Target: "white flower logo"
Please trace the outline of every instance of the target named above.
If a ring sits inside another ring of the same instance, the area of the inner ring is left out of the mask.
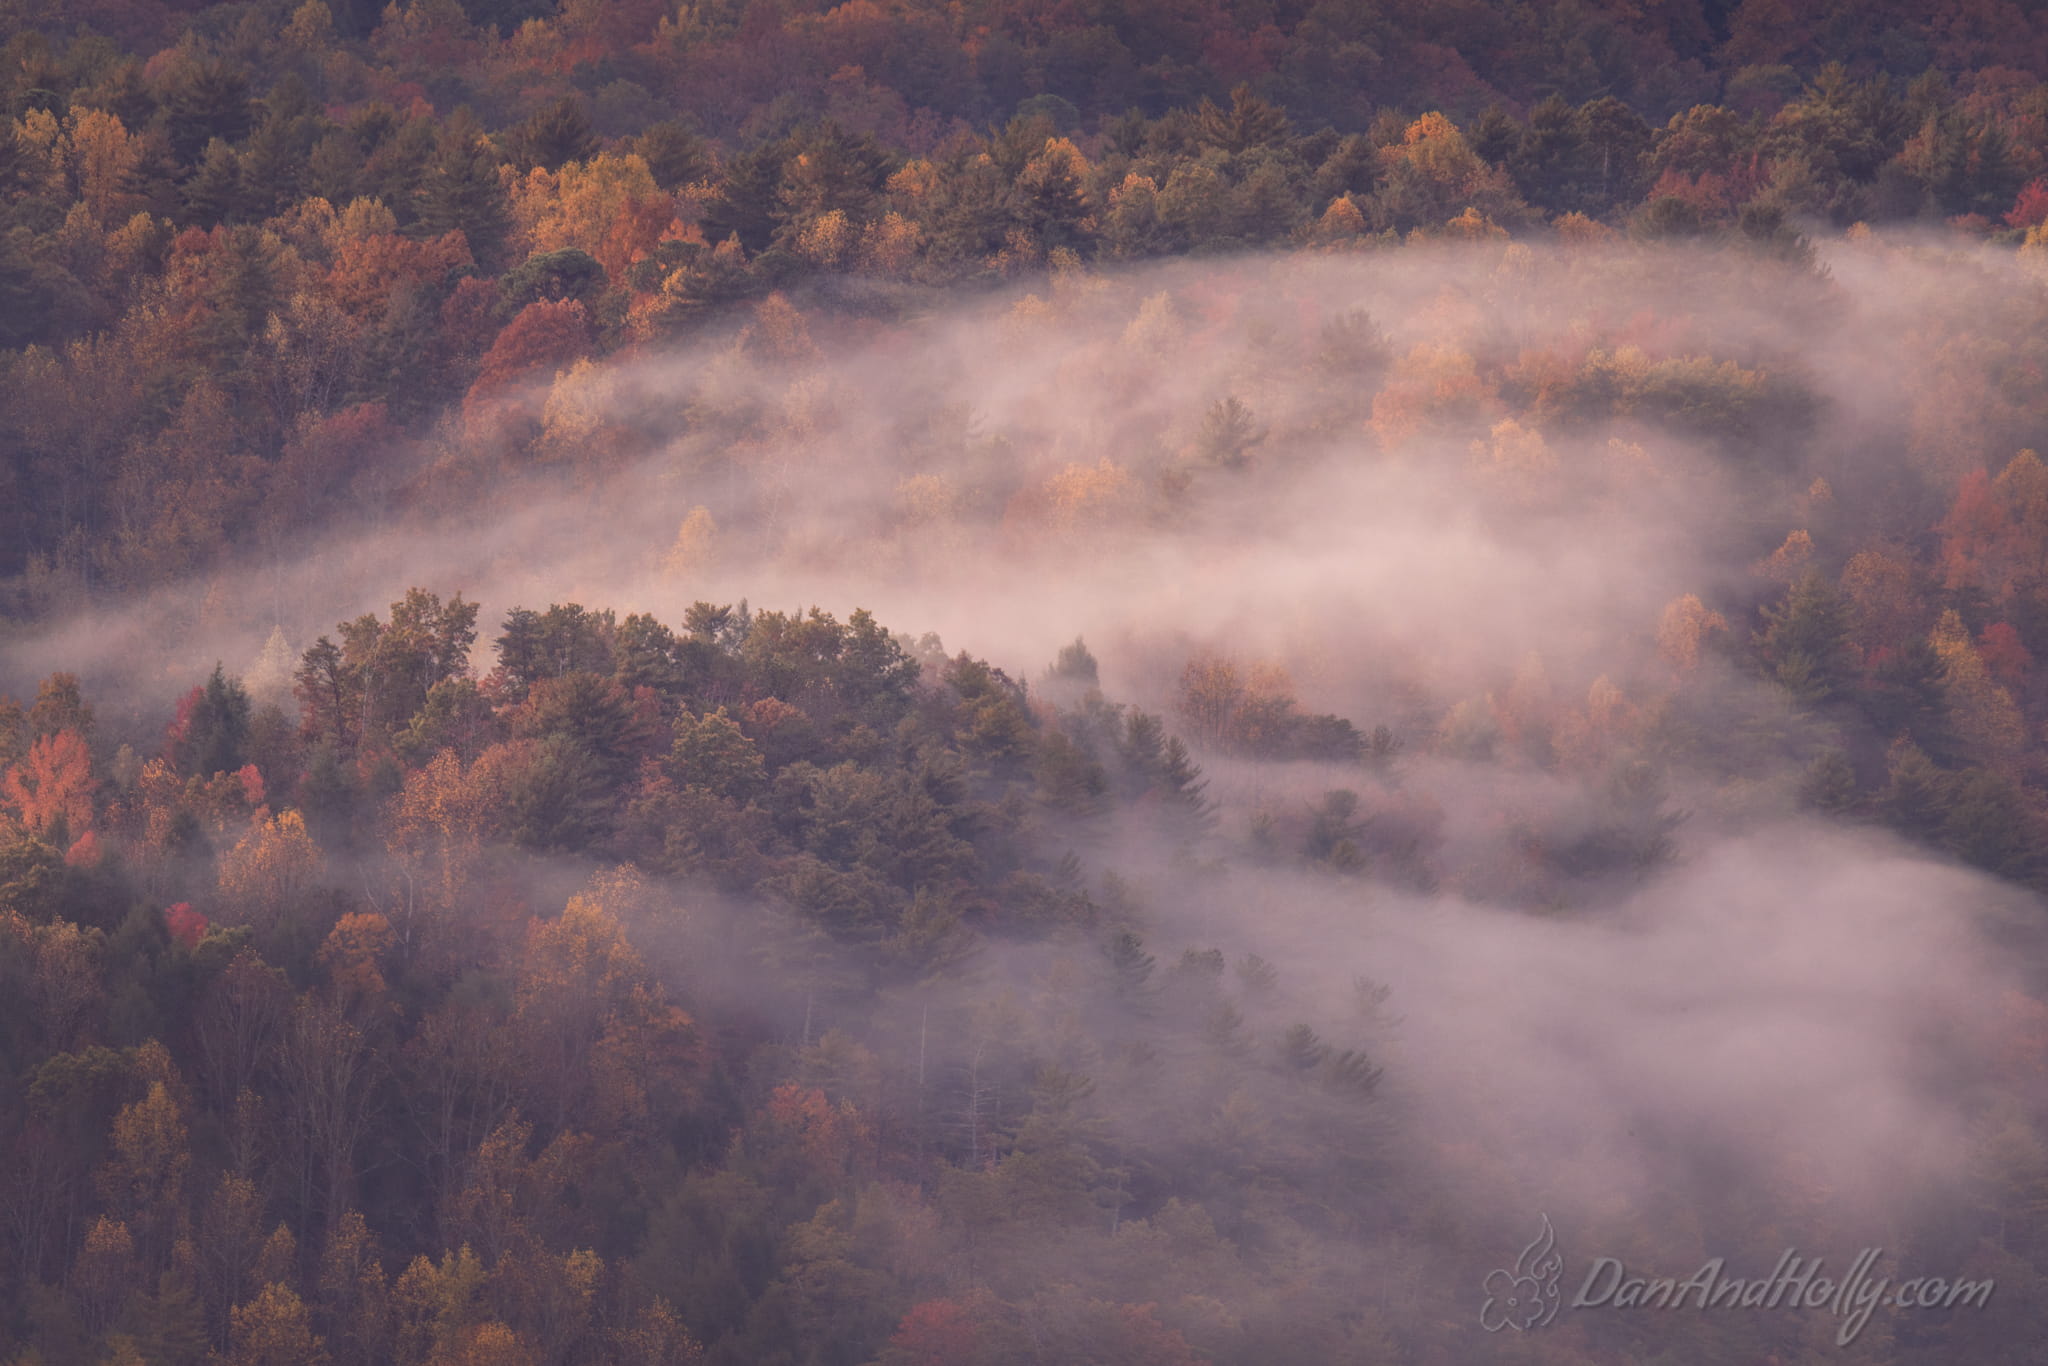
[[[1480,1313],[1481,1326],[1490,1333],[1508,1325],[1522,1331],[1548,1323],[1558,1310],[1561,1298],[1558,1287],[1564,1260],[1556,1250],[1556,1238],[1546,1213],[1538,1236],[1519,1256],[1513,1270],[1498,1269],[1488,1274],[1483,1284],[1488,1297]]]

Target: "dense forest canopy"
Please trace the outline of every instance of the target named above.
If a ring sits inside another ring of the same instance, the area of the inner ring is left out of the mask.
[[[10,6],[0,30],[0,305],[9,533],[0,546],[6,615],[43,615],[54,598],[133,586],[216,564],[229,548],[290,545],[346,507],[387,515],[428,492],[465,499],[503,456],[531,457],[533,433],[493,421],[507,392],[577,363],[630,356],[697,336],[740,306],[777,297],[877,328],[932,308],[939,291],[1162,257],[1257,250],[1367,251],[1412,239],[1624,232],[1640,240],[1731,240],[1799,258],[1802,227],[1954,222],[1971,235],[2022,245],[2048,216],[2048,21],[2020,10],[1844,7],[1798,21],[1780,6],[1464,6],[1047,10],[846,4],[830,10],[609,3],[464,8],[450,0],[340,10],[309,4]],[[423,443],[445,469],[421,483],[392,452]]]
[[[2048,1328],[2048,463],[2048,12],[2001,4],[1006,4],[417,0],[410,5],[0,0],[0,1360],[12,1366],[549,1366],[1825,1361],[2031,1363]],[[1760,1276],[1784,1250],[1997,1284],[1987,1306],[1877,1312],[1845,1350],[1827,1313],[1565,1313],[1539,1332],[1489,1333],[1481,1302],[1543,1220],[1577,1276],[1596,1255],[1682,1278],[1713,1256]]]

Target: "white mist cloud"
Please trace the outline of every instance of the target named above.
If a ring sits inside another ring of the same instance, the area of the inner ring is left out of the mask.
[[[60,624],[10,661],[20,677],[72,667],[96,690],[159,708],[219,658],[246,669],[277,624],[296,646],[416,584],[482,601],[486,641],[507,608],[573,601],[677,619],[693,599],[872,611],[891,629],[941,637],[1028,679],[1079,633],[1102,658],[1105,690],[1158,707],[1191,653],[1218,648],[1287,665],[1307,703],[1369,726],[1391,715],[1429,719],[1460,698],[1500,687],[1534,654],[1561,695],[1648,676],[1658,611],[1679,593],[1759,592],[1747,565],[1797,527],[1790,501],[1820,471],[1852,502],[1917,478],[1905,392],[1924,337],[2004,293],[2040,314],[2039,286],[1991,259],[1846,245],[1828,252],[1834,283],[1743,284],[1747,265],[1677,252],[1405,251],[1345,260],[1191,263],[973,303],[846,345],[823,333],[815,363],[764,362],[723,340],[619,361],[616,415],[669,434],[637,465],[539,494],[503,488],[486,509],[337,530],[280,561],[107,606]],[[1823,1191],[1844,1209],[1880,1209],[1958,1178],[2011,971],[1988,949],[1979,914],[2013,894],[1881,838],[1773,814],[1746,832],[1696,821],[1678,865],[1597,913],[1542,917],[1442,896],[1239,867],[1219,889],[1150,864],[1159,955],[1213,941],[1278,962],[1304,1018],[1334,1019],[1356,974],[1390,983],[1404,1025],[1383,1046],[1394,1065],[1386,1102],[1413,1122],[1404,1160],[1515,1209],[1598,1212],[1675,1190],[1707,1196],[1719,1179]],[[1526,437],[1494,431],[1530,394],[1459,399],[1461,357],[1500,364],[1630,345],[1792,373],[1820,400],[1813,439],[1767,431],[1741,463],[1654,422],[1598,423]],[[1497,805],[1568,805],[1572,784],[1523,772],[1415,764],[1409,780],[1445,810],[1448,840],[1484,842]],[[1368,781],[1325,769],[1211,763],[1229,841],[1250,810]],[[1200,467],[1189,458],[1208,407],[1232,394],[1267,432],[1243,470]],[[1390,339],[1382,370],[1316,368],[1325,325],[1363,309]],[[679,526],[699,506],[718,526],[692,564],[665,569]],[[1404,388],[1438,416],[1406,425],[1369,395]]]

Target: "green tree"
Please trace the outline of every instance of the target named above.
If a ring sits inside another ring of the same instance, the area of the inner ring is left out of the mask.
[[[1112,989],[1117,998],[1128,1006],[1139,1009],[1147,1008],[1156,988],[1151,979],[1156,965],[1155,957],[1144,950],[1142,938],[1134,932],[1123,930],[1111,935],[1105,950],[1112,979]]]
[[[218,663],[210,678],[193,699],[178,747],[178,767],[185,773],[204,778],[223,772],[234,772],[247,764],[250,732],[250,700],[239,679],[228,679]]]
[[[706,241],[717,244],[733,236],[750,256],[766,251],[775,238],[778,226],[778,194],[784,158],[793,152],[786,140],[766,143],[731,158],[723,167],[716,197],[705,207],[702,225]]]
[[[1909,836],[1932,844],[1938,841],[1948,827],[1948,815],[1952,797],[1951,776],[1942,770],[1910,739],[1901,738],[1893,742],[1887,753],[1887,782],[1878,799],[1878,808],[1888,823]]]
[[[685,712],[675,722],[673,744],[668,757],[667,768],[679,787],[699,786],[717,795],[743,801],[759,793],[765,787],[766,768],[760,751],[722,707],[698,717]]]
[[[1831,814],[1844,814],[1855,808],[1860,796],[1854,767],[1847,753],[1839,748],[1830,747],[1817,756],[1807,768],[1800,785],[1800,801],[1810,808]]]
[[[1196,439],[1196,451],[1203,461],[1221,468],[1235,470],[1245,467],[1253,450],[1264,441],[1267,433],[1258,423],[1252,410],[1233,394],[1213,403],[1205,412]]]
[[[649,124],[634,140],[631,149],[644,160],[657,185],[663,189],[672,191],[708,178],[715,168],[714,158],[702,138],[681,122],[670,119]]]
[[[1781,601],[1763,610],[1763,628],[1756,636],[1757,647],[1772,676],[1802,703],[1815,706],[1841,696],[1850,680],[1848,647],[1849,633],[1846,608],[1839,594],[1818,568],[1813,568],[1788,588]]]
[[[267,219],[300,199],[310,154],[324,130],[303,80],[288,72],[263,99],[264,114],[248,141],[241,158],[244,199],[253,217]]]
[[[607,792],[609,776],[600,760],[570,737],[557,735],[489,752],[478,762],[489,765],[502,784],[501,822],[508,836],[516,843],[535,849],[569,852],[586,849],[609,829],[611,804]],[[503,754],[498,763],[491,764],[493,754]]]
[[[436,683],[468,675],[478,606],[464,601],[459,593],[445,605],[436,594],[415,587],[392,606],[388,624],[372,613],[339,625],[340,646],[323,635],[305,652],[295,678],[307,736],[327,741],[341,755],[350,755],[361,745],[381,746],[410,724]]]
[[[1974,767],[1955,776],[1942,819],[1942,843],[1968,863],[2003,877],[2026,882],[2039,870],[2042,844],[2040,818],[2015,782],[2004,775]]]
[[[1230,92],[1231,108],[1226,112],[1205,98],[1198,107],[1193,118],[1193,135],[1202,145],[1215,147],[1236,156],[1256,148],[1282,145],[1291,135],[1291,127],[1284,111],[1254,95],[1249,85],[1240,83]]]
[[[182,166],[193,166],[211,141],[233,144],[247,134],[254,120],[249,78],[245,72],[222,61],[203,61],[184,68],[174,79],[164,101],[165,126],[174,158]]]
[[[1098,662],[1078,636],[1072,644],[1062,647],[1047,674],[1049,680],[1091,687],[1098,683]]]
[[[528,738],[563,740],[575,746],[593,762],[607,791],[620,789],[656,743],[656,733],[649,721],[638,712],[630,695],[616,680],[578,669],[537,683],[510,721],[514,735]]]
[[[565,248],[535,255],[505,274],[499,281],[499,294],[502,306],[507,313],[514,314],[529,304],[541,300],[556,302],[568,299],[580,300],[588,309],[605,289],[607,280],[603,267],[587,253],[577,248]]]
[[[226,141],[217,138],[208,143],[198,168],[181,189],[187,218],[198,226],[209,226],[240,221],[250,206],[240,157]]]
[[[574,95],[564,95],[541,107],[511,131],[507,139],[507,150],[515,164],[555,171],[568,162],[587,160],[597,152],[598,145],[582,102]]]
[[[501,258],[510,228],[510,214],[505,192],[497,173],[498,159],[479,125],[466,108],[457,110],[441,129],[429,156],[406,195],[386,202],[409,202],[416,217],[415,231],[427,236],[461,231],[474,259],[489,267]]]
[[[856,135],[827,120],[794,134],[782,158],[771,214],[774,224],[773,245],[789,247],[806,226],[828,213],[839,212],[856,226],[870,220],[882,188],[893,168],[893,157],[869,134]]]
[[[612,611],[593,612],[575,603],[553,604],[544,612],[514,607],[503,622],[503,633],[494,642],[499,658],[499,680],[507,696],[521,702],[536,684],[574,672],[604,675],[612,673],[618,627]]]

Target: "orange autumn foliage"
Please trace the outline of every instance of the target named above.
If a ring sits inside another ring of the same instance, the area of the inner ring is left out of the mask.
[[[25,759],[9,767],[0,781],[0,798],[29,831],[42,836],[61,828],[74,839],[86,833],[93,816],[92,796],[96,785],[91,770],[91,758],[85,742],[75,731],[66,730],[36,739]]]

